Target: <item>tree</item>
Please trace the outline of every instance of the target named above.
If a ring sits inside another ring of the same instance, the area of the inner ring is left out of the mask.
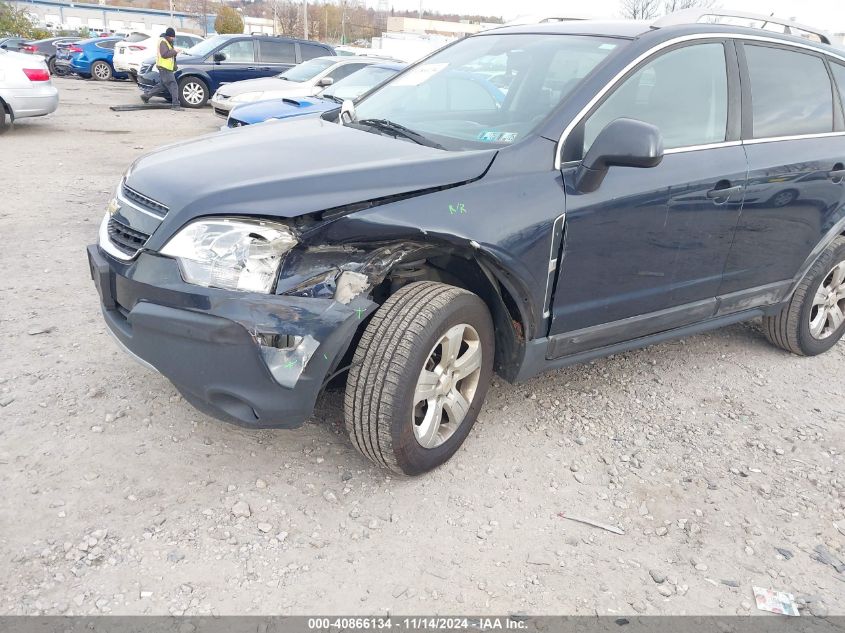
[[[219,34],[242,34],[244,31],[244,22],[238,11],[232,7],[224,6],[218,12],[214,23],[215,29]]]
[[[39,29],[29,15],[26,10],[17,8],[9,3],[0,0],[0,36],[21,36],[27,38],[36,39],[44,35],[43,29]]]
[[[208,37],[208,15],[215,12],[214,4],[212,0],[182,0],[180,8],[191,16],[192,20],[196,23],[204,36]]]
[[[703,8],[707,9],[716,8],[716,4],[715,0],[664,0],[664,13],[668,14],[678,11],[691,8]]]
[[[621,5],[622,14],[624,18],[636,20],[649,20],[654,18],[658,15],[660,8],[659,0],[622,0]]]

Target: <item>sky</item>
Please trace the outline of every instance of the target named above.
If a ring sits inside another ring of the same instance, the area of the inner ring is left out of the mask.
[[[423,0],[423,9],[466,14],[499,15],[507,21],[522,15],[557,15],[571,13],[579,17],[620,18],[620,0],[593,0],[577,2],[562,0]],[[845,2],[838,0],[747,0],[717,1],[717,6],[748,12],[774,14],[779,17],[793,18],[798,22],[839,33],[845,32]],[[398,9],[419,9],[420,0],[390,0],[389,4]],[[368,0],[369,5],[376,6],[378,0]]]

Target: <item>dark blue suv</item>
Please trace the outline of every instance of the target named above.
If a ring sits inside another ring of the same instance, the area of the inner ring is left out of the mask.
[[[574,22],[500,28],[459,40],[405,70],[355,103],[294,123],[265,124],[180,144],[135,161],[119,185],[88,256],[108,328],[132,355],[169,378],[192,404],[211,415],[253,427],[296,427],[311,414],[318,394],[335,376],[345,377],[345,418],[350,437],[362,454],[397,473],[418,474],[442,464],[461,446],[480,411],[493,373],[518,382],[544,371],[758,317],[770,342],[797,355],[812,356],[834,347],[845,329],[845,51],[829,46],[826,36],[789,23],[782,33],[699,22],[700,12],[686,12],[653,24]],[[482,77],[502,90],[502,100],[491,97],[471,76]]]
[[[204,106],[212,94],[223,84],[244,80],[276,75],[304,61],[317,57],[336,54],[331,46],[317,42],[274,36],[230,35],[217,35],[200,43],[177,56],[177,78],[182,106],[196,108]],[[138,77],[138,83],[145,101],[156,95],[165,95],[153,57],[142,65]]]

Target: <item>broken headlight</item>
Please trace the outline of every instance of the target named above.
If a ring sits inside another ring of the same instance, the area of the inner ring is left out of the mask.
[[[219,218],[197,220],[184,227],[169,240],[160,253],[178,260],[183,278],[186,282],[202,286],[262,293],[271,293],[283,256],[297,244],[297,238],[287,226],[276,223],[250,219]]]

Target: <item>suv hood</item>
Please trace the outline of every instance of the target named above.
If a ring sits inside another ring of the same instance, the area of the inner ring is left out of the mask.
[[[126,175],[126,186],[170,208],[154,243],[194,217],[208,215],[247,215],[288,218],[399,194],[470,181],[482,177],[497,153],[496,149],[454,152],[425,147],[411,142],[339,125],[317,118],[302,118],[244,127],[237,130],[202,137],[160,149],[137,160]]]
[[[308,94],[313,88],[311,82],[295,82],[281,79],[276,76],[253,79],[249,79],[230,83],[221,86],[218,91],[218,95],[230,97],[245,93],[254,92],[267,92],[280,93],[297,92],[301,94]]]

